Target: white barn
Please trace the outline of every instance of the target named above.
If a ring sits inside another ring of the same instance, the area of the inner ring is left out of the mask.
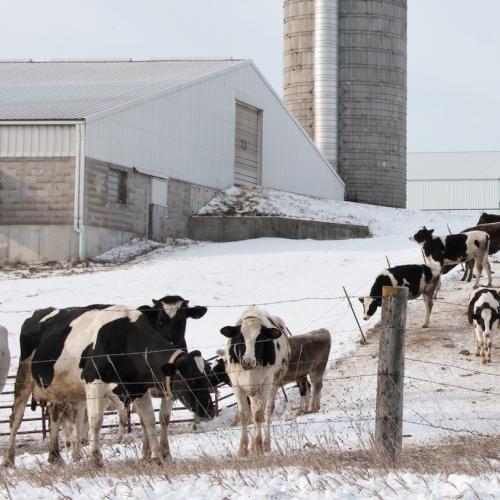
[[[221,190],[236,184],[254,184],[281,190],[333,199],[344,200],[344,183],[283,103],[251,60],[215,60],[0,62],[0,260],[21,261],[92,257],[136,235],[158,239],[187,236],[188,217]]]
[[[448,152],[426,153],[409,153],[407,160],[407,180],[408,208],[412,209],[435,210],[446,210],[463,212],[467,211],[500,213],[500,151],[481,151],[479,152]]]

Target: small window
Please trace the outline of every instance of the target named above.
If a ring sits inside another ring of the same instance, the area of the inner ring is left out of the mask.
[[[127,173],[119,170],[110,169],[108,175],[108,201],[113,203],[126,204],[127,202]]]

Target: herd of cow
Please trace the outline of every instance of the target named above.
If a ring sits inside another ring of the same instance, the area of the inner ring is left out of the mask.
[[[207,312],[206,306],[189,306],[189,301],[177,295],[153,300],[153,304],[134,308],[121,305],[98,304],[61,309],[49,308],[38,310],[22,324],[20,336],[20,360],[16,377],[9,438],[4,457],[4,465],[13,465],[15,456],[15,439],[29,399],[47,407],[50,421],[49,462],[60,462],[59,433],[62,428],[75,461],[79,459],[82,439],[88,433],[90,461],[101,466],[100,435],[105,410],[110,405],[119,412],[122,432],[126,406],[132,404],[139,415],[142,428],[144,458],[159,461],[170,458],[168,427],[174,400],[179,399],[199,420],[216,417],[211,395],[222,382],[231,385],[237,402],[241,431],[239,455],[247,455],[249,446],[247,428],[253,422],[252,453],[261,453],[270,450],[270,424],[278,387],[294,382],[299,386],[301,399],[299,413],[319,411],[322,385],[331,347],[330,333],[323,329],[300,335],[292,335],[282,319],[254,306],[246,308],[235,325],[221,328],[220,333],[228,338],[226,348],[218,353],[219,357],[212,365],[205,361],[198,350],[189,351],[185,336],[187,319],[201,319]],[[411,300],[423,295],[426,311],[423,327],[428,326],[434,298],[439,288],[441,275],[459,263],[466,263],[465,279],[472,280],[471,265],[476,267],[476,289],[484,267],[491,287],[491,271],[488,256],[500,250],[500,219],[492,221],[483,213],[478,225],[455,235],[437,236],[424,227],[410,238],[421,246],[426,264],[391,267],[377,276],[369,296],[362,298],[365,319],[371,317],[381,303],[382,286],[407,286]],[[483,362],[491,361],[491,337],[500,322],[500,296],[494,288],[482,288],[472,294],[469,304],[469,320],[476,331],[477,353]],[[9,360],[6,330],[0,326],[0,392],[3,388]],[[160,440],[157,436],[152,398],[160,398]]]

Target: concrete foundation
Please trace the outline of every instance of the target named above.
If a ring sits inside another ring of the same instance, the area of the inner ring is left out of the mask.
[[[25,263],[56,260],[61,261],[78,257],[78,252],[79,236],[74,230],[72,225],[0,225],[0,263],[4,262],[17,263]]]
[[[190,220],[190,238],[195,240],[223,242],[235,241],[265,237],[274,237],[292,239],[332,240],[358,238],[365,238],[370,236],[367,226],[322,222],[276,217],[230,217],[208,216],[193,216]]]

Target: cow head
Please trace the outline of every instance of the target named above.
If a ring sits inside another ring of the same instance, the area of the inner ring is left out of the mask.
[[[380,297],[375,297],[366,296],[368,297],[359,298],[359,300],[363,305],[364,314],[363,319],[366,320],[373,316],[379,306],[381,306],[381,302],[382,302]]]
[[[422,228],[417,231],[414,235],[409,237],[409,240],[420,244],[424,243],[432,239],[432,236],[434,232],[434,229],[429,230],[424,225]]]
[[[180,355],[173,363],[168,363],[162,366],[162,372],[166,377],[170,377],[170,384],[173,395],[177,398],[190,410],[198,417],[205,419],[209,419],[215,417],[215,411],[210,392],[210,385],[205,368],[205,362],[198,350]]]
[[[248,317],[243,319],[240,325],[223,327],[220,331],[223,335],[231,339],[230,343],[229,352],[230,358],[234,358],[246,371],[255,368],[259,363],[262,364],[264,352],[268,344],[282,335],[282,332],[276,328],[270,328],[262,325],[258,318]]]
[[[154,306],[154,310],[158,312],[155,327],[158,333],[164,338],[170,341],[177,347],[187,351],[185,339],[186,323],[188,318],[198,319],[204,316],[207,312],[207,308],[202,306],[189,307],[189,300],[186,300],[179,296],[167,296],[157,300],[153,299]]]

